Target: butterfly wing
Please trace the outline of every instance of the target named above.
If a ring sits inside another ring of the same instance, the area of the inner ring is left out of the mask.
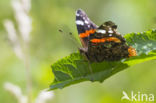
[[[98,27],[91,21],[83,10],[80,9],[76,11],[76,24],[79,36],[83,47],[88,47],[88,38],[90,34],[94,34],[95,33],[95,29]]]

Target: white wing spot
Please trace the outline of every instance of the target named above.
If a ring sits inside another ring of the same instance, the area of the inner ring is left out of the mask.
[[[80,20],[77,20],[76,23],[78,25],[84,25],[84,22]]]
[[[106,30],[102,30],[100,29],[95,32],[99,33],[104,34],[106,33]]]
[[[112,29],[110,27],[108,33],[113,33]]]
[[[109,30],[108,33],[113,33],[113,31],[111,30]]]
[[[76,16],[80,16],[80,14],[76,12]]]
[[[112,34],[109,34],[109,36],[112,36]]]
[[[87,25],[89,23],[86,19],[85,22]]]

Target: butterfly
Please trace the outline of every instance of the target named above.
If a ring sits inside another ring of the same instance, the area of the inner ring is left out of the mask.
[[[77,29],[81,43],[82,43],[82,48],[79,48],[80,53],[86,56],[89,61],[92,62],[112,61],[118,61],[124,58],[127,58],[138,55],[137,54],[135,48],[131,47],[133,46],[128,46],[125,39],[117,30],[117,25],[111,21],[108,21],[99,26],[98,26],[91,21],[83,10],[80,9],[76,11],[76,23]]]

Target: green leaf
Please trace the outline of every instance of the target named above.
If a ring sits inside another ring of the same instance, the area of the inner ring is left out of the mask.
[[[52,64],[52,70],[55,76],[55,80],[53,82],[50,87],[50,90],[61,88],[84,81],[97,81],[102,82],[106,79],[114,74],[127,68],[136,64],[143,63],[143,62],[151,60],[156,59],[156,30],[151,30],[141,33],[130,33],[125,35],[124,37],[126,38],[127,44],[132,46],[135,48],[136,48],[138,56],[129,58],[128,59],[124,59],[120,61],[115,61],[111,62],[109,61],[105,61],[101,63],[93,63],[91,64],[86,61],[83,56],[78,53],[74,53],[62,59],[57,61],[56,63]]]

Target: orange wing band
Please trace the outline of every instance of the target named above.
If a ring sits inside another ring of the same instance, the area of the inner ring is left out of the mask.
[[[92,30],[88,30],[84,33],[80,33],[79,37],[82,38],[88,37],[89,35],[95,33],[95,29],[90,29]]]
[[[112,41],[117,43],[121,43],[121,42],[118,38],[114,37],[104,37],[106,38],[98,39],[92,39],[91,42],[94,43],[98,43],[111,42]]]
[[[137,56],[137,54],[135,48],[134,49],[131,45],[128,49],[129,55],[129,57],[133,56]]]

